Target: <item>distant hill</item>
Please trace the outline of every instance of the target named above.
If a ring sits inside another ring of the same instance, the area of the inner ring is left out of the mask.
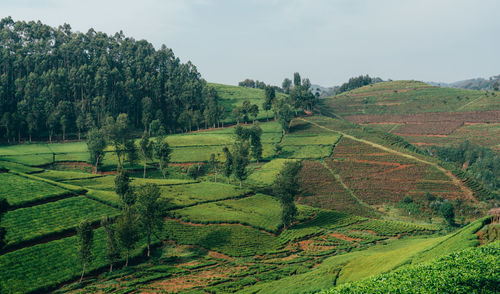
[[[500,82],[500,75],[490,77],[489,79],[480,78],[476,78],[459,81],[451,83],[429,82],[426,83],[434,86],[445,87],[476,90],[492,90],[495,82]]]

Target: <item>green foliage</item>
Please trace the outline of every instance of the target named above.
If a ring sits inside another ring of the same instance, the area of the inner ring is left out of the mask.
[[[219,226],[215,225],[199,226],[186,225],[176,221],[166,221],[165,230],[168,238],[175,240],[178,244],[191,245],[199,245],[205,248],[223,253],[232,256],[249,256],[257,254],[263,254],[267,252],[276,250],[278,247],[274,241],[275,237],[269,235],[254,228],[237,225],[231,225]]]
[[[252,172],[247,179],[247,182],[261,186],[270,186],[274,183],[277,176],[284,166],[286,162],[294,160],[292,159],[274,159],[269,162],[261,166],[259,169]]]
[[[286,162],[283,168],[279,173],[276,179],[275,183],[273,187],[273,192],[279,200],[282,206],[281,219],[285,229],[294,221],[297,213],[297,209],[295,203],[296,198],[300,191],[300,185],[298,181],[298,173],[301,168],[301,163],[296,161],[290,161]]]
[[[186,221],[201,223],[238,223],[252,226],[258,229],[262,229],[271,232],[277,232],[281,224],[279,217],[281,208],[279,202],[272,197],[262,194],[258,194],[253,196],[235,200],[227,200],[216,202],[197,205],[173,211],[174,215],[181,218]]]
[[[500,242],[477,248],[471,248],[463,251],[455,252],[429,263],[407,267],[360,282],[345,285],[323,292],[324,293],[373,293],[374,289],[383,293],[389,292],[410,293],[474,293],[478,291],[486,293],[495,293],[498,289],[498,272],[500,272]]]
[[[137,243],[140,238],[140,234],[139,227],[137,223],[138,219],[137,215],[132,208],[127,208],[123,210],[121,215],[117,218],[116,225],[116,234],[119,246],[126,251],[126,261],[125,266],[128,266],[128,263],[131,251],[136,248]]]
[[[113,264],[120,260],[120,253],[117,242],[116,235],[115,227],[112,219],[108,216],[104,216],[101,220],[101,226],[104,230],[106,234],[106,258],[110,266],[110,273],[112,270]]]
[[[233,198],[240,198],[250,192],[248,189],[240,189],[237,187],[229,184],[209,182],[202,182],[186,185],[178,185],[164,186],[160,187],[162,194],[162,196],[170,200],[169,206],[172,208],[188,206],[208,202]]]
[[[455,225],[455,219],[454,206],[450,202],[446,201],[440,206],[440,210],[441,214],[443,217],[448,223],[451,226]]]
[[[150,257],[150,250],[151,236],[153,233],[161,230],[163,225],[163,218],[165,211],[166,203],[160,199],[161,195],[160,189],[157,185],[150,183],[141,186],[136,190],[137,196],[136,210],[137,210],[139,221],[144,229],[147,240],[147,256]]]
[[[22,206],[30,203],[34,203],[45,199],[58,198],[67,194],[71,194],[71,192],[58,186],[23,176],[11,173],[0,173],[0,182],[5,184],[0,185],[0,197],[4,197],[11,206]],[[12,189],[17,192],[12,193]]]
[[[78,249],[80,260],[82,264],[83,269],[81,278],[80,279],[80,283],[83,278],[85,271],[86,266],[91,262],[93,257],[92,253],[93,233],[93,229],[90,222],[86,218],[80,222],[77,232],[78,242]]]
[[[166,141],[161,137],[159,137],[153,144],[153,156],[157,159],[159,160],[159,167],[162,174],[163,178],[165,178],[167,174],[167,169],[169,161],[170,163],[170,158],[172,151],[167,141]]]
[[[422,225],[405,222],[395,221],[389,221],[377,220],[373,219],[354,225],[349,228],[359,230],[367,230],[375,232],[380,235],[387,236],[395,236],[399,234],[406,234],[419,231],[422,232],[428,231],[429,232],[437,231],[440,229],[434,225]]]
[[[97,168],[102,165],[102,161],[105,155],[104,150],[106,147],[106,142],[104,137],[104,133],[98,129],[91,129],[88,134],[86,142],[90,157],[90,163],[94,165],[97,173]]]
[[[65,199],[40,205],[12,210],[6,213],[2,222],[7,229],[7,238],[9,246],[17,243],[31,241],[48,236],[53,236],[57,234],[74,230],[78,225],[82,219],[87,219],[91,222],[95,222],[101,219],[102,215],[117,216],[118,210],[93,200],[88,199],[83,196],[78,196]]]
[[[242,185],[242,181],[246,179],[248,172],[247,167],[249,163],[249,146],[248,142],[244,141],[240,141],[234,144],[234,149],[232,154],[233,156],[232,171],[234,175],[240,182],[240,189]]]
[[[130,207],[131,206],[135,203],[136,198],[130,186],[131,181],[129,177],[128,172],[125,170],[121,169],[116,177],[115,176],[114,182],[114,186],[116,194],[118,194],[122,203]]]

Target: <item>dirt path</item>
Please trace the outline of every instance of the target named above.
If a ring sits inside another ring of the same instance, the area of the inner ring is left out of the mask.
[[[342,181],[342,179],[339,174],[337,174],[323,161],[321,161],[321,163],[331,174],[341,185],[348,193],[353,199],[361,205],[366,207],[370,210],[372,210],[371,206],[364,202],[356,196],[352,190]]]
[[[298,118],[304,121],[312,124],[320,128],[343,135],[347,138],[363,143],[367,144],[378,149],[411,159],[415,160],[422,163],[433,166],[448,176],[452,180],[454,184],[461,188],[465,195],[467,199],[471,199],[472,201],[477,202],[477,200],[474,196],[473,192],[459,179],[450,172],[436,163],[425,160],[412,155],[401,152],[367,140],[358,138],[343,132],[335,130],[330,129],[324,126],[322,126],[314,122],[309,121],[302,118]]]

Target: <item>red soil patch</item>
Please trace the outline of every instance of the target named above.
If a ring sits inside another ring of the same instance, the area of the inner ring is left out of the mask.
[[[234,259],[227,255],[214,251],[210,251],[208,254],[210,257],[218,259],[222,259],[228,261],[233,261]]]
[[[329,234],[330,237],[334,237],[335,238],[340,239],[351,242],[358,242],[364,240],[362,239],[349,237],[345,235],[337,233],[333,233]]]

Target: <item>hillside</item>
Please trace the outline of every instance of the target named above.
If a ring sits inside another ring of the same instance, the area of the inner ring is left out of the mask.
[[[420,82],[410,81],[394,81],[367,86],[336,96],[324,100],[324,105],[335,114],[352,122],[364,125],[398,135],[403,137],[411,143],[418,146],[457,144],[469,139],[477,144],[500,152],[500,93],[435,87]]]
[[[427,192],[457,204],[457,220],[464,222],[485,214],[484,207],[477,199],[481,195],[448,171],[435,159],[412,151],[394,137],[368,131],[347,122],[320,116],[293,119],[290,132],[284,136],[277,122],[262,122],[263,162],[252,162],[249,167],[250,173],[241,190],[235,181],[220,175],[216,184],[213,174],[207,173],[194,179],[188,176],[189,170],[208,160],[212,152],[222,161],[221,149],[234,143],[234,127],[166,136],[173,151],[167,179],[162,179],[153,161],[148,162],[147,179],[140,178],[140,167],[126,166],[132,173],[132,187],[151,182],[159,185],[162,197],[170,200],[168,215],[165,219],[163,232],[154,238],[155,249],[153,259],[144,259],[144,241],[132,252],[137,265],[108,274],[101,274],[108,266],[105,256],[105,236],[102,227],[95,230],[94,259],[89,269],[93,277],[83,284],[72,284],[63,287],[61,291],[77,291],[82,287],[87,291],[182,291],[193,289],[215,292],[234,292],[253,285],[267,289],[267,282],[288,277],[299,278],[317,274],[319,269],[322,290],[331,282],[332,265],[347,257],[354,262],[349,267],[360,267],[360,256],[373,256],[375,261],[388,255],[399,257],[393,264],[388,264],[384,271],[394,268],[409,257],[428,248],[437,248],[448,239],[440,236],[427,237],[446,227],[440,215],[430,208],[424,197]],[[104,164],[105,174],[91,174],[85,159],[88,154],[84,143],[61,144],[26,144],[0,147],[0,164],[9,171],[0,175],[10,186],[1,186],[0,192],[13,207],[5,216],[8,246],[0,258],[3,268],[0,284],[7,293],[50,290],[73,281],[79,276],[81,268],[77,259],[75,229],[80,220],[88,217],[98,228],[101,215],[116,216],[122,205],[114,189],[116,157],[111,149],[106,154]],[[271,185],[286,161],[300,160],[304,163],[300,176],[301,194],[298,200],[298,223],[286,231],[280,231],[279,202],[269,194]],[[457,247],[448,245],[428,256],[436,256],[454,251]],[[483,227],[477,224],[464,239],[478,239],[471,234]],[[404,196],[411,196],[412,205],[401,205]],[[348,281],[364,278],[365,273],[344,278]],[[475,241],[461,244],[466,247],[477,245]],[[355,250],[354,256],[343,254]],[[226,87],[234,92],[240,88]]]

